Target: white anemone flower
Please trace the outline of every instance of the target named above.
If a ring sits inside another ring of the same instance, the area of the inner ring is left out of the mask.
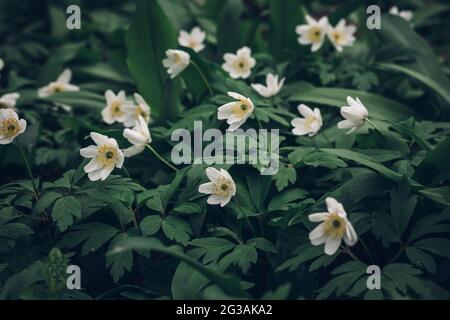
[[[213,205],[220,204],[221,208],[228,204],[231,199],[236,193],[236,186],[230,174],[226,170],[222,169],[218,170],[212,167],[208,167],[206,170],[206,174],[210,181],[202,184],[198,187],[198,192],[211,195],[207,198],[207,203]]]
[[[181,50],[169,49],[166,53],[167,58],[163,59],[162,63],[165,68],[167,68],[167,72],[170,76],[170,78],[174,78],[187,68],[190,62],[190,57],[189,53]]]
[[[9,94],[4,94],[4,95],[0,97],[0,109],[7,109],[9,108],[14,110],[16,105],[17,100],[20,98],[20,94],[18,93],[7,93]]]
[[[42,98],[50,96],[55,93],[64,92],[74,92],[79,91],[79,87],[70,83],[72,77],[72,73],[70,69],[65,69],[58,77],[56,81],[50,83],[46,86],[43,87],[38,90],[38,96]]]
[[[252,113],[254,109],[253,103],[250,99],[243,96],[237,93],[233,92],[228,92],[228,95],[237,100],[237,101],[230,102],[223,105],[218,108],[218,113],[217,115],[219,120],[226,120],[229,125],[228,131],[233,131],[239,128],[249,118]]]
[[[305,17],[307,24],[300,25],[296,27],[296,32],[299,36],[298,41],[301,45],[311,45],[311,51],[314,52],[318,50],[322,47],[326,35],[330,26],[328,19],[326,16],[317,21],[308,15]]]
[[[88,177],[91,181],[104,180],[108,177],[115,167],[122,168],[124,160],[124,156],[118,145],[117,140],[95,132],[91,132],[90,136],[96,145],[91,145],[85,148],[80,149],[80,156],[87,158],[91,158],[90,162],[84,167],[84,171],[88,173]]]
[[[123,135],[133,146],[129,147],[123,151],[125,157],[131,157],[140,153],[144,151],[145,147],[152,141],[149,129],[147,123],[142,116],[138,116],[138,120],[135,122],[135,126],[131,129],[127,128],[123,130]]]
[[[205,39],[206,35],[206,33],[199,27],[194,27],[190,32],[190,33],[184,30],[181,30],[179,34],[178,41],[179,45],[184,47],[188,47],[194,50],[195,52],[199,52],[205,48],[205,46],[203,43]]]
[[[122,89],[117,95],[111,90],[107,90],[105,93],[105,97],[107,105],[101,112],[102,116],[104,122],[108,124],[112,124],[115,122],[123,123],[127,117],[126,108],[131,106],[131,102],[127,101],[125,93]]]
[[[245,46],[237,50],[236,54],[228,53],[224,54],[223,59],[224,57],[225,62],[222,66],[223,70],[227,71],[231,78],[236,79],[241,78],[245,79],[249,77],[251,73],[251,69],[256,65],[256,61],[251,55],[251,48]]]
[[[313,136],[319,131],[323,124],[320,110],[318,108],[314,108],[314,111],[305,104],[299,104],[298,109],[299,113],[305,118],[295,118],[290,122],[293,127],[292,132],[295,135],[304,135]]]
[[[0,109],[0,144],[3,145],[11,143],[17,136],[21,134],[26,130],[27,122],[23,119],[19,119],[18,115],[13,109],[7,108],[9,109]]]
[[[265,86],[261,84],[252,84],[253,89],[258,92],[258,94],[266,98],[274,96],[279,93],[284,84],[285,78],[282,78],[279,82],[278,76],[271,73],[266,74],[266,86]]]
[[[399,16],[407,21],[411,21],[413,17],[413,12],[409,10],[404,10],[400,11],[397,6],[394,6],[390,8],[389,12],[390,14]]]
[[[136,103],[128,103],[123,106],[123,111],[127,114],[123,122],[125,127],[132,127],[141,116],[144,119],[146,123],[150,123],[151,108],[143,98],[142,96],[135,92],[134,96]]]
[[[329,39],[332,43],[338,52],[343,52],[343,47],[348,46],[352,46],[356,39],[353,34],[356,32],[356,27],[352,25],[346,25],[345,19],[341,19],[338,24],[334,28],[330,27],[327,34]]]
[[[357,242],[358,237],[351,223],[347,218],[347,215],[341,203],[340,203],[334,198],[330,197],[326,198],[327,212],[321,213],[316,213],[309,215],[309,220],[312,222],[323,222],[309,233],[309,238],[313,246],[318,246],[325,243],[325,247],[324,250],[326,255],[333,255],[338,249],[343,239],[347,245],[352,246]]]
[[[365,122],[368,118],[368,111],[359,98],[354,99],[348,95],[347,100],[348,106],[341,107],[340,111],[341,115],[346,119],[341,121],[337,125],[339,129],[346,129],[351,128],[347,133],[348,134],[363,126]]]

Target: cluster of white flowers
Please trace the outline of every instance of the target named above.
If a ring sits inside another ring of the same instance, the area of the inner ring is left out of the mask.
[[[411,21],[413,17],[413,12],[409,10],[402,10],[401,12],[397,6],[394,6],[390,8],[389,12],[390,14],[399,16],[407,21]]]
[[[126,96],[124,91],[120,91],[116,96],[112,90],[108,90],[105,92],[106,106],[101,112],[104,123],[111,124],[116,122],[121,123],[126,127],[133,127],[141,116],[147,124],[150,122],[150,115],[151,113],[149,105],[145,101],[142,96],[137,93],[134,94],[135,101],[127,100]]]
[[[326,37],[328,38],[338,52],[343,51],[343,48],[347,46],[352,46],[355,41],[354,33],[356,32],[356,27],[352,25],[346,25],[345,19],[341,19],[335,27],[330,24],[327,17],[323,17],[317,21],[308,15],[305,18],[307,24],[300,25],[296,27],[296,32],[299,36],[298,41],[301,45],[311,45],[311,51],[314,52],[320,49],[322,46]]]
[[[125,126],[123,135],[129,142],[132,146],[126,149],[121,150],[116,140],[92,131],[90,135],[96,144],[87,147],[80,150],[81,156],[93,159],[83,168],[91,181],[104,180],[108,177],[115,167],[122,168],[125,157],[131,157],[144,151],[145,147],[151,142],[150,132],[148,126],[150,119],[151,109],[142,96],[137,93],[134,94],[135,101],[127,100],[125,92],[121,90],[117,95],[111,90],[105,91],[106,106],[101,112],[104,123],[111,124],[116,122],[121,123]]]
[[[346,119],[341,121],[337,124],[339,129],[351,129],[346,133],[349,134],[363,126],[366,120],[368,120],[368,111],[362,102],[357,97],[356,100],[349,96],[347,99],[348,106],[341,107],[340,112],[342,116]],[[319,131],[322,126],[322,119],[320,110],[316,108],[312,110],[306,105],[302,104],[298,106],[299,113],[305,118],[296,118],[291,121],[291,125],[293,126],[292,133],[295,135],[303,135],[314,136]]]

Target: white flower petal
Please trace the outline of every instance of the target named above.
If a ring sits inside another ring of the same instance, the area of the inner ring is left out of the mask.
[[[329,237],[326,239],[325,246],[325,254],[329,255],[333,255],[338,249],[341,243],[341,239],[339,238]]]
[[[80,149],[80,154],[82,157],[89,158],[93,158],[97,156],[98,154],[98,147],[93,145]]]

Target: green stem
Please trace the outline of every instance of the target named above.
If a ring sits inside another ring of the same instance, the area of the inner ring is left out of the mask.
[[[126,168],[124,164],[122,167],[122,168],[130,180],[132,180],[132,178],[129,172]]]
[[[249,219],[240,205],[236,197],[234,197],[235,202],[241,212],[249,227],[251,231],[255,238],[257,235]]]
[[[366,119],[366,120],[373,128],[379,132],[381,132],[377,126],[370,120],[367,118]]]
[[[133,217],[133,222],[136,229],[139,229],[137,220],[135,212],[130,208],[129,209]]]
[[[38,197],[38,193],[37,188],[35,184],[34,178],[32,173],[31,168],[26,157],[22,147],[19,143],[18,146],[21,155],[26,166],[27,171],[32,183],[33,191],[34,189],[34,193],[36,200]]]
[[[324,138],[326,142],[330,145],[332,145],[332,143],[331,142],[325,134],[324,131],[321,131],[321,134]]]
[[[347,244],[345,247],[345,251],[343,252],[346,252],[351,257],[355,260],[361,262],[362,262],[350,249]]]
[[[173,166],[169,163],[160,155],[159,154],[154,148],[149,145],[146,145],[149,150],[161,161],[173,170],[177,172],[180,171],[177,168]]]
[[[366,245],[364,241],[360,238],[358,239],[361,244],[365,250],[369,257],[372,263],[376,262],[375,261],[375,260],[369,249]]]
[[[191,59],[190,63],[194,66],[201,77],[207,88],[212,98],[213,96],[214,98],[214,94],[210,85],[208,81],[198,65],[193,61]]]

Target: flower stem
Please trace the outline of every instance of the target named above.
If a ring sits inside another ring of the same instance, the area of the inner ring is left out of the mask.
[[[124,164],[122,167],[122,168],[130,180],[132,180],[132,178],[129,172],[126,168]]]
[[[373,256],[363,240],[360,238],[359,237],[359,241],[365,250],[370,259],[372,263],[375,263],[374,257]]]
[[[19,144],[18,143],[18,147],[21,155],[24,162],[29,176],[31,180],[35,198],[38,199],[38,193],[37,188],[35,184],[34,178],[32,173],[31,168],[23,150],[22,146]]]
[[[257,235],[248,217],[245,213],[241,206],[240,205],[236,197],[234,197],[235,202],[241,212],[249,227],[253,235],[256,237]]]
[[[381,132],[377,126],[370,120],[367,118],[366,119],[366,120],[376,131]]]
[[[343,252],[346,252],[351,257],[355,260],[361,262],[362,262],[350,249],[347,244],[345,247],[345,251]]]
[[[207,88],[212,98],[214,95],[214,94],[210,85],[208,81],[198,65],[193,61],[191,59],[190,63],[194,66],[201,77]]]
[[[161,161],[173,170],[177,172],[180,171],[175,167],[173,166],[169,163],[160,155],[159,154],[152,146],[148,145],[145,146]]]

